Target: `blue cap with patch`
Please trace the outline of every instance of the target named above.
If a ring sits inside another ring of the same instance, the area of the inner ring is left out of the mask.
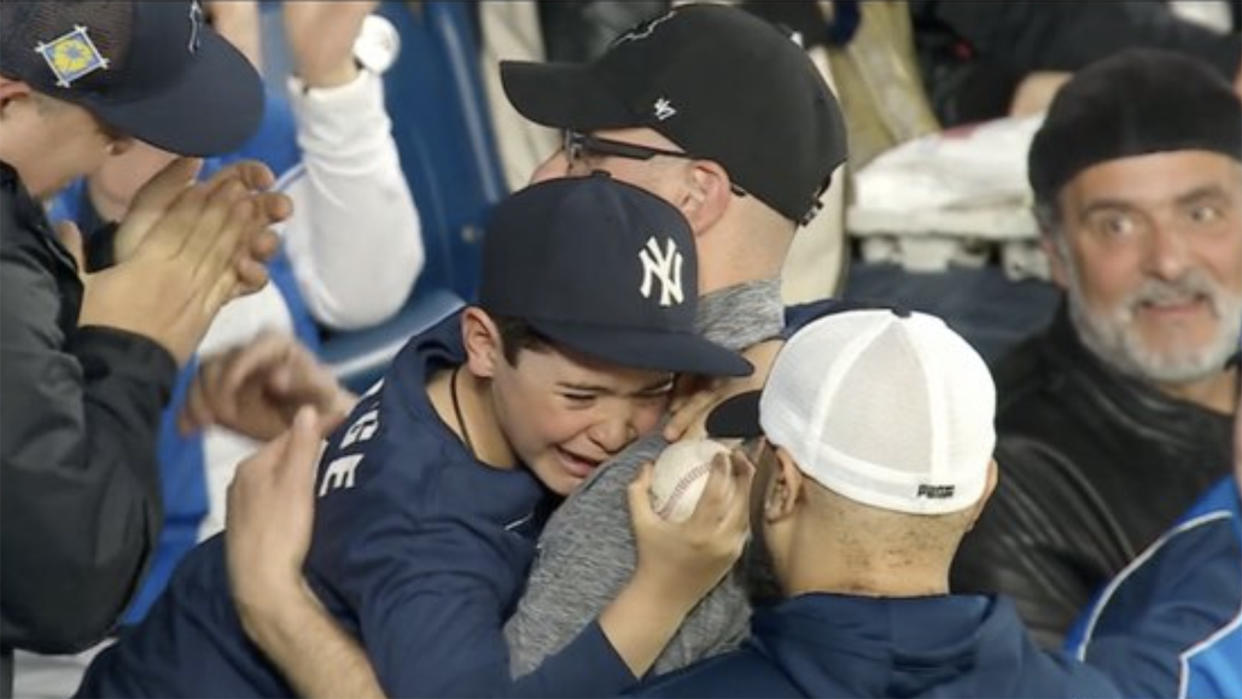
[[[243,55],[207,25],[198,1],[131,2],[126,0],[34,2],[8,0],[0,4],[0,23],[5,28],[0,43],[0,74],[22,81],[44,94],[82,106],[111,127],[149,144],[183,155],[202,156],[226,153],[240,147],[257,128],[263,112],[262,84],[258,74]]]

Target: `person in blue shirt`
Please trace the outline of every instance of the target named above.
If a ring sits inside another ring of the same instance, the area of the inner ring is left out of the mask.
[[[960,539],[977,519],[996,484],[993,382],[983,359],[937,317],[891,309],[860,309],[830,313],[795,330],[776,357],[762,391],[741,394],[721,404],[708,416],[707,431],[718,438],[744,438],[743,448],[759,467],[751,497],[753,538],[743,557],[742,574],[755,605],[750,635],[740,648],[654,679],[635,690],[638,695],[678,697],[929,697],[1115,696],[1116,691],[1102,674],[1065,656],[1041,652],[1022,625],[1011,600],[994,596],[950,594],[947,575]]]
[[[1124,569],[1097,597],[1075,627],[1066,645],[1078,658],[1107,672],[1126,696],[1192,697],[1197,698],[1242,696],[1242,460],[1242,412],[1235,416],[1234,443],[1234,473],[1214,486],[1175,526]]]
[[[754,470],[742,458],[718,460],[693,518],[677,525],[656,517],[647,495],[649,469],[630,491],[639,561],[630,585],[564,649],[527,676],[512,680],[501,626],[520,594],[542,524],[556,502],[582,482],[598,464],[656,425],[666,406],[676,372],[743,376],[752,369],[744,359],[695,335],[697,260],[689,224],[675,208],[652,194],[601,174],[535,184],[498,205],[485,237],[480,301],[408,343],[382,381],[364,396],[328,440],[316,477],[314,531],[305,565],[266,555],[265,539],[300,535],[298,527],[247,527],[230,513],[227,544],[218,536],[190,553],[146,619],[95,660],[78,692],[83,696],[285,696],[308,687],[288,685],[273,665],[309,663],[326,676],[354,677],[345,668],[362,667],[365,684],[337,688],[340,695],[388,692],[398,696],[607,695],[619,693],[643,675],[693,605],[725,575],[739,554],[746,534],[745,497]],[[320,635],[268,633],[295,617],[294,628],[330,627],[343,655],[298,645]],[[234,586],[230,597],[229,567],[252,573]],[[358,638],[376,668],[372,676],[352,637]]]

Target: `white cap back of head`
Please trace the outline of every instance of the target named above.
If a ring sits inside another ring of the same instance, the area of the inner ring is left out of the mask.
[[[770,442],[787,450],[805,474],[822,485],[854,501],[884,509],[914,514],[941,514],[960,510],[975,504],[983,493],[995,443],[995,388],[987,366],[974,349],[936,317],[919,313],[899,314],[887,309],[850,311],[828,315],[797,330],[778,355],[759,401],[759,423]]]

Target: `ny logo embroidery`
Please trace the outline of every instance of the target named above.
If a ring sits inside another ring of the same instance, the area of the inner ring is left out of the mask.
[[[655,116],[659,121],[663,121],[675,115],[677,111],[671,104],[667,98],[662,97],[657,99],[653,106]]]
[[[645,247],[638,254],[643,267],[643,280],[639,290],[644,298],[651,298],[653,282],[658,280],[661,286],[659,305],[668,307],[674,303],[681,304],[684,300],[684,293],[682,288],[681,275],[684,258],[671,238],[666,240],[666,246],[662,251],[654,236],[648,239]]]

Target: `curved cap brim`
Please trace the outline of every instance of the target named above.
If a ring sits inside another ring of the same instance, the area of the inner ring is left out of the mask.
[[[717,438],[735,438],[748,439],[762,435],[759,417],[759,408],[761,391],[753,390],[733,396],[721,403],[708,415],[705,426],[709,436]]]
[[[224,154],[237,150],[254,134],[263,116],[264,102],[262,81],[255,69],[241,53],[215,32],[203,32],[195,59],[185,73],[166,89],[140,99],[123,101],[97,100],[86,93],[74,99],[108,124],[137,139],[173,153],[190,156],[207,156]]]
[[[562,129],[590,130],[606,128],[618,128],[638,125],[638,120],[625,105],[606,89],[599,78],[593,74],[589,64],[545,63],[502,61],[500,65],[501,82],[506,95],[513,106],[521,115],[541,125]]]
[[[550,340],[590,357],[626,367],[714,376],[748,376],[753,373],[753,366],[739,354],[691,333],[623,329],[600,326],[527,319],[528,325]]]

